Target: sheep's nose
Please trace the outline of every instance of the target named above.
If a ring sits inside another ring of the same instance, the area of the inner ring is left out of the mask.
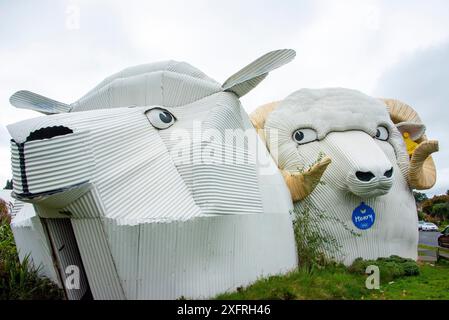
[[[361,181],[366,182],[371,181],[375,176],[371,171],[367,172],[357,171],[356,174],[357,179]]]
[[[370,171],[367,172],[357,171],[356,174],[357,179],[363,182],[368,182],[372,180],[376,177],[375,174]],[[393,174],[393,168],[390,169],[384,172],[383,176],[387,178],[391,178]]]
[[[385,177],[390,178],[392,177],[393,173],[393,168],[391,168],[391,169],[385,172],[384,175]]]

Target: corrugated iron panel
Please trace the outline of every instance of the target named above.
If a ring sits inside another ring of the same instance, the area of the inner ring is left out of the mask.
[[[234,93],[239,97],[241,97],[250,91],[260,83],[267,75],[271,71],[293,60],[296,54],[294,50],[288,49],[282,49],[270,52],[262,56],[251,63],[227,79],[223,84],[223,89]]]
[[[162,224],[140,224],[138,299],[175,299],[182,296],[190,298],[207,298],[228,290],[233,290],[239,286],[248,284],[260,277],[289,271],[296,267],[296,254],[290,217],[286,215],[271,215],[262,214],[254,215],[218,216],[197,218],[183,223],[177,222]],[[135,263],[130,260],[126,260],[127,263]],[[122,234],[121,240],[126,241]],[[267,253],[271,255],[267,260]],[[116,234],[110,236],[120,236]],[[271,236],[276,233],[276,237]]]
[[[79,100],[71,105],[73,112],[107,108],[113,108],[134,105],[161,105],[169,107],[174,107],[187,104],[222,90],[220,84],[208,77],[200,71],[186,63],[181,63],[173,61],[137,66],[129,68],[107,78],[95,88]]]
[[[89,283],[93,297],[102,300],[117,300],[126,298],[122,287],[106,236],[101,219],[72,219],[73,228]]]
[[[102,206],[102,202],[100,199],[97,189],[93,186],[89,191],[82,196],[77,199],[69,204],[65,209],[71,213],[71,217],[76,219],[85,218],[96,218],[101,217],[105,215],[104,210]]]
[[[105,231],[108,239],[111,252],[121,284],[126,297],[126,299],[138,300],[139,266],[140,256],[139,252],[140,238],[140,225],[131,225],[112,219],[105,219],[104,222]]]
[[[73,300],[80,300],[87,291],[89,287],[80,254],[72,227],[70,219],[45,219],[48,229],[54,252],[58,260],[58,264],[61,269],[60,273],[68,299]],[[71,266],[76,266],[79,271],[79,289],[73,288],[68,288],[67,284],[71,280],[67,280],[73,271],[67,268]]]
[[[18,249],[18,255],[21,262],[28,256],[33,266],[38,269],[40,274],[48,278],[52,281],[61,286],[60,282],[52,261],[51,246],[38,216],[36,216],[33,205],[15,200],[13,210],[13,216],[11,224],[11,228],[14,235],[15,242]]]
[[[12,141],[12,165],[14,180],[14,187],[16,191],[23,192],[22,180],[23,169],[26,176],[28,187],[30,193],[38,193],[68,187],[88,181],[91,179],[95,163],[94,162],[89,147],[88,132],[76,133],[63,136],[59,136],[49,139],[26,142],[24,146],[24,168],[21,170],[20,155],[17,147]]]
[[[47,114],[62,113],[69,112],[71,107],[72,106],[48,98],[29,91],[21,90],[23,91],[16,92],[10,99],[10,103],[14,106],[18,108],[29,109],[33,110]]]
[[[13,187],[15,192],[20,194],[23,193],[22,178],[20,168],[19,153],[19,149],[16,143],[12,141],[10,142],[11,150],[11,162],[13,177]]]

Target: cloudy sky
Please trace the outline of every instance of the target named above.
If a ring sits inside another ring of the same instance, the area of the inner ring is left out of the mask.
[[[7,124],[39,115],[35,112],[16,109],[9,105],[9,98],[16,90],[27,89],[66,103],[75,101],[107,76],[129,66],[161,60],[173,59],[187,61],[221,83],[230,75],[265,52],[281,48],[294,48],[298,57],[289,65],[272,73],[262,84],[241,100],[248,113],[261,104],[279,99],[298,89],[334,86],[357,89],[374,96],[398,98],[411,105],[419,112],[426,124],[428,136],[439,140],[441,151],[435,157],[439,175],[436,187],[429,194],[445,192],[449,187],[449,136],[447,128],[449,123],[449,0],[349,0],[233,1],[195,1],[114,1],[70,0],[12,1],[0,0],[0,185],[11,177],[10,167],[9,136],[5,128]]]

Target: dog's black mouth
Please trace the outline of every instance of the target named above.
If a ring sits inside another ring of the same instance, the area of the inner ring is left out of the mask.
[[[48,191],[37,193],[24,192],[22,193],[17,193],[13,191],[11,194],[12,197],[18,200],[24,201],[28,200],[32,200],[41,197],[45,197],[60,193],[66,192],[70,190],[79,188],[88,184],[90,182],[88,181],[83,181],[83,182],[72,185],[68,187],[60,188]]]
[[[24,151],[26,142],[49,139],[54,137],[66,135],[73,133],[73,130],[67,127],[63,126],[53,126],[51,127],[47,127],[36,130],[30,133],[26,139],[25,142],[19,143],[12,139],[11,142],[16,144],[18,149],[21,180],[23,193],[16,196],[28,199],[32,198],[33,194],[29,192],[29,187],[26,173],[25,156]]]

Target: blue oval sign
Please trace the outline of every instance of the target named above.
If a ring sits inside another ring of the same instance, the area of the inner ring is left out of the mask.
[[[354,209],[352,216],[352,220],[354,224],[358,229],[362,230],[366,230],[370,228],[371,228],[375,221],[375,214],[374,209],[362,202],[358,207]]]

